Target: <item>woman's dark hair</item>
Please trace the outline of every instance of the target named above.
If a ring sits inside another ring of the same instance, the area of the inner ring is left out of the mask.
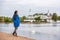
[[[13,15],[14,19],[15,19],[17,15],[17,11],[18,13],[17,9],[14,13],[14,17]]]

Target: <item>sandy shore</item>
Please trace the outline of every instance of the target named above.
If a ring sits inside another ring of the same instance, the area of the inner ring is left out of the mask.
[[[34,40],[29,38],[18,36],[17,37],[10,34],[0,32],[0,40]]]

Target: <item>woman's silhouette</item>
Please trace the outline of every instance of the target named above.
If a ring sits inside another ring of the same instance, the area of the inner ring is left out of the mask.
[[[14,28],[14,30],[13,35],[17,36],[17,32],[16,31],[18,28],[20,24],[20,19],[18,15],[18,11],[16,10],[14,13],[12,20],[13,20],[15,30]]]

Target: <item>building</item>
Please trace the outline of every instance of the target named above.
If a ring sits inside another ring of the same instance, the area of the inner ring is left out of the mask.
[[[52,15],[53,14],[49,13],[49,10],[48,12],[44,14],[40,13],[37,13],[33,15],[26,16],[26,19],[23,21],[27,21],[31,22],[35,21],[34,18],[39,17],[40,17],[41,21],[43,21],[47,20],[47,22],[52,22],[52,18],[51,20],[52,16]]]
[[[23,21],[33,22],[34,20],[35,22],[34,17],[33,15],[30,15],[25,17],[27,18]]]

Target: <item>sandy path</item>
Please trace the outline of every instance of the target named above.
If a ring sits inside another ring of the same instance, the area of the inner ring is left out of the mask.
[[[10,34],[0,32],[0,40],[33,40],[25,37],[17,36],[19,37],[17,37]]]

